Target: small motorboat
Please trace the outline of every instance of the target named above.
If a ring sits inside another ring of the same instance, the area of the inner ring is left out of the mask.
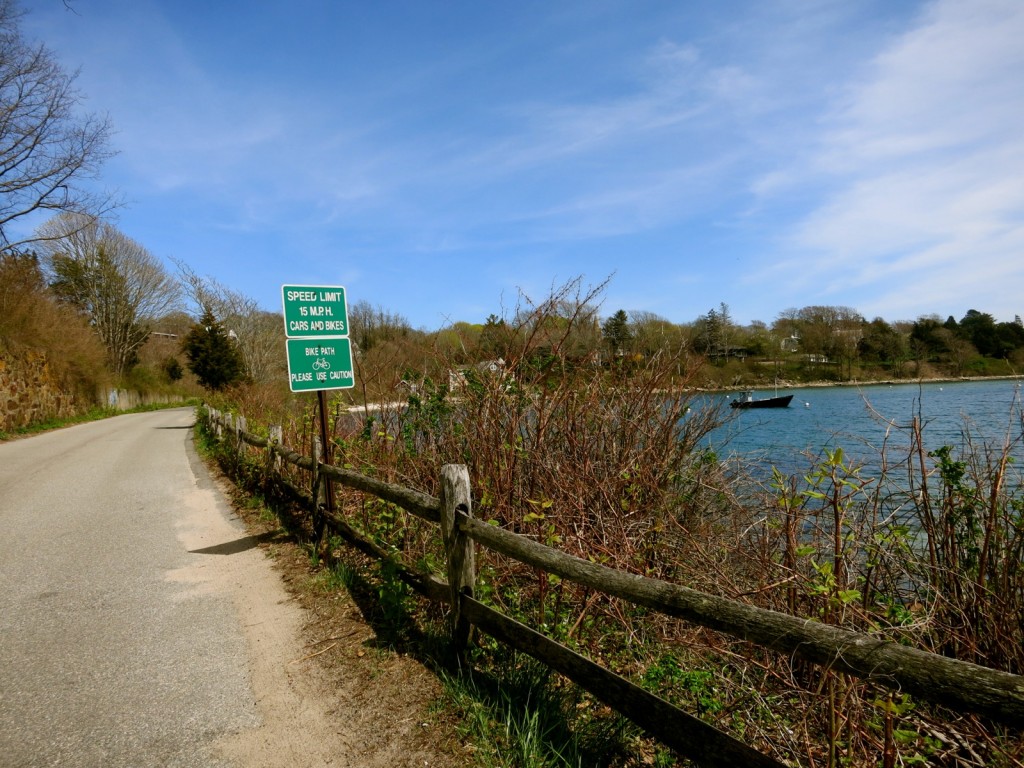
[[[740,397],[730,403],[732,408],[748,409],[749,408],[784,408],[789,406],[792,399],[793,395],[776,396],[767,398],[755,399],[753,395],[753,391],[748,390],[741,393]]]

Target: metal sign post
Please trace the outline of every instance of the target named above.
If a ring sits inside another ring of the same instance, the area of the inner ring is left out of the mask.
[[[322,460],[324,464],[331,464],[331,458],[330,443],[328,439],[328,422],[326,412],[327,405],[324,390],[317,390],[320,430]],[[325,490],[325,498],[326,514],[333,515],[335,508],[333,483],[328,480],[320,478]],[[319,545],[323,538],[325,526],[322,516],[316,515],[314,521],[314,526],[316,533],[317,550],[319,551]]]
[[[331,458],[325,390],[351,388],[355,385],[350,342],[345,287],[338,286],[282,285],[282,300],[290,390],[294,392],[317,391],[322,462],[329,465]],[[327,514],[334,512],[333,483],[325,481]],[[318,542],[323,539],[324,524],[321,518],[315,521]]]

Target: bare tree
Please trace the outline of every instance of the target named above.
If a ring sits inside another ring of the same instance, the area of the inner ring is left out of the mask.
[[[14,0],[0,0],[0,253],[42,238],[40,233],[17,238],[11,231],[12,222],[40,211],[63,212],[101,216],[115,206],[115,201],[108,195],[98,194],[81,186],[84,180],[95,178],[100,165],[113,154],[109,148],[110,124],[106,118],[75,113],[81,98],[74,87],[77,74],[65,72],[45,46],[30,44],[22,38],[19,23],[21,14]],[[84,224],[88,218],[75,219]]]
[[[543,301],[535,302],[522,291],[514,316],[515,337],[525,354],[570,360],[577,363],[589,358],[593,360],[599,359],[602,338],[599,317],[600,305],[599,300],[611,279],[607,278],[596,286],[584,286],[582,276],[578,276],[559,286],[553,285],[550,293]]]
[[[120,376],[125,373],[136,363],[138,351],[148,338],[151,322],[175,309],[180,295],[179,286],[167,273],[159,261],[145,248],[109,224],[87,216],[72,214],[61,214],[40,227],[43,261],[53,292],[63,301],[77,308],[87,316],[107,350],[111,370]]]
[[[235,339],[247,374],[253,381],[267,381],[283,377],[286,370],[286,362],[282,316],[276,312],[269,312],[262,308],[256,300],[220,283],[212,277],[199,275],[189,266],[180,260],[175,260],[182,286],[193,307],[196,318],[209,310],[220,320],[231,337]]]
[[[630,320],[630,329],[633,335],[633,347],[635,351],[649,357],[659,353],[663,353],[679,357],[686,347],[686,339],[682,329],[656,313],[644,310],[632,310],[628,312]]]
[[[379,305],[375,307],[366,300],[360,300],[348,308],[350,335],[359,352],[368,352],[375,346],[381,343],[403,339],[410,336],[412,329],[407,319],[401,315],[390,311]]]

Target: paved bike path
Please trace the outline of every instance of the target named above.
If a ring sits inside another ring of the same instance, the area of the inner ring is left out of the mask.
[[[245,540],[245,533],[197,463],[190,444],[191,408],[127,415],[0,444],[0,764],[14,768],[45,766],[215,767],[232,765],[215,754],[218,738],[259,726],[260,718],[250,682],[246,641],[231,594],[205,582],[204,571],[218,556],[217,545]],[[203,519],[214,517],[220,529],[203,554]]]

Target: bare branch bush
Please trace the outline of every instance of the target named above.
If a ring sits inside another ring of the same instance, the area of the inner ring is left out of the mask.
[[[719,422],[720,414],[713,408],[696,408],[686,386],[693,371],[680,371],[676,360],[663,355],[604,361],[596,304],[604,285],[584,290],[578,280],[555,289],[543,301],[533,302],[524,296],[507,326],[498,358],[481,365],[446,364],[406,382],[405,402],[368,415],[365,421],[352,423],[342,437],[345,463],[434,493],[441,464],[455,462],[469,464],[478,516],[582,557],[590,557],[633,572],[667,576],[678,570],[675,558],[663,558],[663,550],[688,537],[687,527],[723,496],[715,487],[716,467],[705,461],[700,439]],[[484,566],[495,570],[494,583],[503,585],[491,598],[501,605],[512,599],[521,611],[527,604],[548,623],[556,616],[564,632],[579,622],[584,612],[607,610],[608,601],[593,600],[555,579],[494,561]],[[432,542],[405,538],[402,545],[415,557],[438,557]]]

